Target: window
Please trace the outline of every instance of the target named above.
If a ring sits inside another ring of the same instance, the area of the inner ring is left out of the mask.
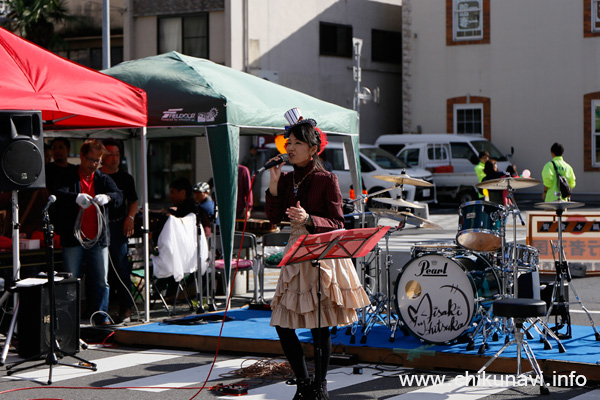
[[[592,25],[591,27],[593,32],[600,32],[600,0],[592,0],[591,5],[591,11]]]
[[[483,36],[482,21],[482,13],[481,0],[454,0],[453,11],[453,36],[454,40],[458,40],[481,39]]]
[[[584,33],[584,37],[589,37],[600,36],[600,0],[584,0],[583,21]]]
[[[456,160],[459,159],[465,159],[471,161],[475,166],[479,161],[478,156],[467,143],[460,143],[454,142],[456,143],[451,143],[451,148],[452,158]]]
[[[320,55],[346,57],[351,59],[353,55],[352,40],[352,27],[348,25],[344,25],[321,22],[320,25]]]
[[[343,171],[349,169],[348,164],[345,158],[345,154],[343,150],[337,149],[330,149],[326,148],[323,153],[326,157],[327,161],[329,161],[332,165],[332,169],[335,171]]]
[[[454,122],[455,120],[454,133],[463,134],[483,134],[483,104],[457,104],[455,107],[455,115]]]
[[[163,53],[171,51],[176,51],[190,56],[202,58],[208,58],[208,14],[204,13],[199,15],[176,17],[167,17],[158,19],[158,43],[159,53]]]
[[[592,120],[591,145],[591,166],[596,168],[600,167],[600,100],[592,100]]]
[[[584,171],[600,171],[600,92],[584,94],[583,120],[584,122],[584,134],[583,153]]]
[[[490,99],[486,97],[468,95],[467,96],[452,98],[447,100],[447,132],[451,133],[466,134],[477,134],[481,135],[486,139],[491,141],[491,127]]]
[[[447,45],[490,44],[490,0],[446,0],[446,33]]]
[[[371,57],[372,61],[380,62],[384,62],[396,64],[402,64],[402,34],[398,32],[380,30],[372,29],[372,52]]]
[[[409,166],[413,167],[414,166],[418,166],[419,160],[419,156],[420,150],[418,149],[409,149],[405,151],[400,153],[399,156],[400,160],[402,161]]]

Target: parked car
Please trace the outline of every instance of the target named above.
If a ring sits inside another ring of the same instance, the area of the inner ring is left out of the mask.
[[[363,182],[368,193],[371,194],[387,188],[393,187],[395,183],[373,178],[378,175],[399,175],[404,172],[411,177],[421,179],[433,183],[433,178],[431,172],[418,168],[410,167],[388,152],[374,145],[360,144],[359,148],[360,162]],[[343,144],[338,142],[329,142],[323,153],[326,160],[331,164],[332,170],[338,177],[338,181],[343,198],[348,198],[352,183],[352,179],[350,169]],[[402,192],[399,186],[379,195],[379,197],[400,198],[413,202],[435,202],[435,191],[433,187],[416,187],[412,185],[403,185]],[[264,172],[261,177],[261,184],[260,203],[264,205],[265,193],[269,183],[269,172]],[[278,153],[274,144],[268,144],[267,147],[270,151],[266,158],[266,160]],[[283,165],[283,171],[292,171],[292,165]],[[374,206],[383,207],[381,203],[375,203]]]
[[[376,140],[376,145],[397,155],[397,157],[410,166],[426,169],[432,173],[438,196],[452,199],[460,204],[478,199],[477,190],[475,186],[478,182],[474,169],[475,165],[479,162],[478,155],[481,151],[489,151],[490,157],[497,160],[498,170],[505,171],[509,164],[508,156],[503,154],[489,141],[479,135],[453,134],[403,134],[399,135],[383,135]]]

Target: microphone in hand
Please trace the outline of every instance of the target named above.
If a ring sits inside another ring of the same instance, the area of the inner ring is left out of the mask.
[[[262,167],[257,171],[257,174],[262,172],[273,167],[288,161],[289,159],[289,155],[287,154],[281,154],[278,159],[273,160],[268,162]]]

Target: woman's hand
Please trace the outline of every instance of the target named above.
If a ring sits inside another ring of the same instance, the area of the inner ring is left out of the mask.
[[[290,207],[286,210],[286,214],[290,220],[290,221],[302,224],[306,223],[309,216],[305,209],[301,206],[299,201],[298,201],[295,207]]]
[[[272,196],[277,196],[277,185],[281,175],[281,166],[285,163],[281,163],[270,168],[269,170],[270,176],[269,187],[269,191]],[[277,161],[281,158],[278,154],[277,156],[272,158],[267,161],[267,163],[273,161]]]

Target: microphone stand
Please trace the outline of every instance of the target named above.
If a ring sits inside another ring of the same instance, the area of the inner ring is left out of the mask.
[[[93,363],[61,349],[56,337],[56,312],[55,295],[54,264],[54,253],[53,240],[54,236],[53,227],[50,223],[49,214],[46,208],[43,214],[44,233],[47,250],[47,265],[49,308],[49,331],[50,337],[48,350],[24,360],[6,366],[7,375],[44,365],[49,365],[49,370],[48,385],[52,385],[52,369],[54,365],[60,365],[97,371],[97,364]],[[65,355],[74,358],[81,362],[78,364],[70,364],[59,362],[59,358],[63,358]],[[27,362],[44,358],[44,362],[14,370],[13,368]]]

